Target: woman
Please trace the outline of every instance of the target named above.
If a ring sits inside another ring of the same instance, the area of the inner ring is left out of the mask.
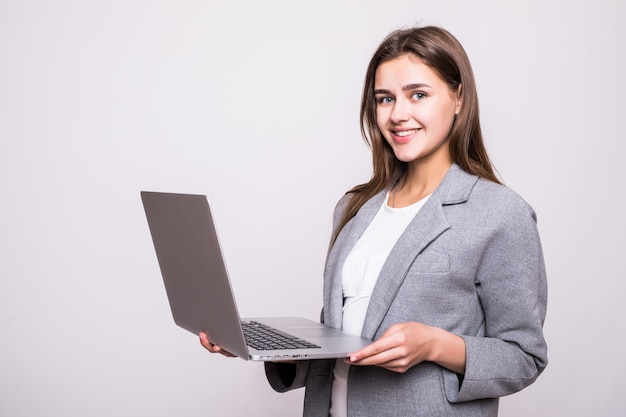
[[[474,78],[468,58],[459,42],[446,30],[432,26],[392,32],[380,45],[367,68],[361,107],[361,130],[373,153],[373,176],[368,183],[355,187],[340,200],[335,211],[334,231],[325,271],[323,320],[327,325],[374,340],[372,344],[342,360],[265,364],[268,381],[278,392],[306,386],[304,416],[497,416],[498,397],[519,391],[533,382],[548,364],[542,328],[546,310],[547,287],[543,257],[533,209],[513,191],[501,185],[492,168],[482,140]],[[201,335],[202,344],[213,352],[220,351]]]

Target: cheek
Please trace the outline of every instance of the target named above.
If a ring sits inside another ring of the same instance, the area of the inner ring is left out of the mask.
[[[389,142],[388,132],[390,120],[390,111],[384,109],[380,109],[382,110],[377,110],[376,117],[376,124],[382,135]]]
[[[423,113],[423,120],[428,123],[429,123],[431,127],[444,132],[448,132],[452,125],[454,112],[447,108],[442,106],[443,107],[430,109],[428,113]]]
[[[377,125],[382,131],[382,127],[384,126],[387,119],[385,116],[384,111],[378,107],[376,111],[376,119]]]

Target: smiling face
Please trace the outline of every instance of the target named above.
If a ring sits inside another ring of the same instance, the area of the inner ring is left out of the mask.
[[[452,91],[436,72],[414,55],[404,55],[378,65],[375,75],[374,90],[376,102],[376,113],[377,125],[398,160],[409,163],[433,163],[450,165],[451,161],[448,143],[448,136],[456,114],[460,110],[461,100],[457,91]]]

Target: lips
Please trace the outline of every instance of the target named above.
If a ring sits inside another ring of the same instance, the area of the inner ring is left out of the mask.
[[[422,129],[416,128],[417,129],[396,130],[390,131],[393,135],[393,141],[399,144],[404,144],[410,142],[413,137]]]

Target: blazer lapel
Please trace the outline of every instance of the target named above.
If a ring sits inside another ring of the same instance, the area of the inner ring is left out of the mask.
[[[442,205],[438,195],[434,192],[403,233],[393,248],[382,269],[371,296],[361,336],[369,339],[373,338],[398,291],[408,271],[418,254],[431,242],[450,227],[442,209]]]
[[[352,218],[344,227],[342,231],[337,238],[328,256],[325,273],[324,288],[324,323],[329,326],[340,329],[342,325],[343,291],[342,286],[342,273],[343,265],[347,257],[361,236],[375,216],[383,203],[387,193],[386,189],[377,194],[363,205],[355,217]]]
[[[463,203],[467,200],[472,189],[478,178],[468,174],[456,165],[452,165],[441,184],[431,196],[408,226],[393,248],[382,269],[372,294],[361,335],[366,338],[373,339],[398,291],[410,267],[425,247],[443,233],[450,228],[448,221],[443,210],[444,205]]]
[[[411,222],[394,247],[384,265],[373,291],[362,332],[362,336],[372,340],[401,285],[408,271],[415,259],[426,246],[450,227],[443,210],[444,205],[463,203],[467,200],[478,177],[468,174],[455,164],[453,164],[440,185]],[[335,328],[342,328],[343,293],[342,288],[342,268],[347,257],[382,205],[389,190],[385,189],[366,202],[355,216],[344,227],[329,253],[324,274],[324,323]]]

